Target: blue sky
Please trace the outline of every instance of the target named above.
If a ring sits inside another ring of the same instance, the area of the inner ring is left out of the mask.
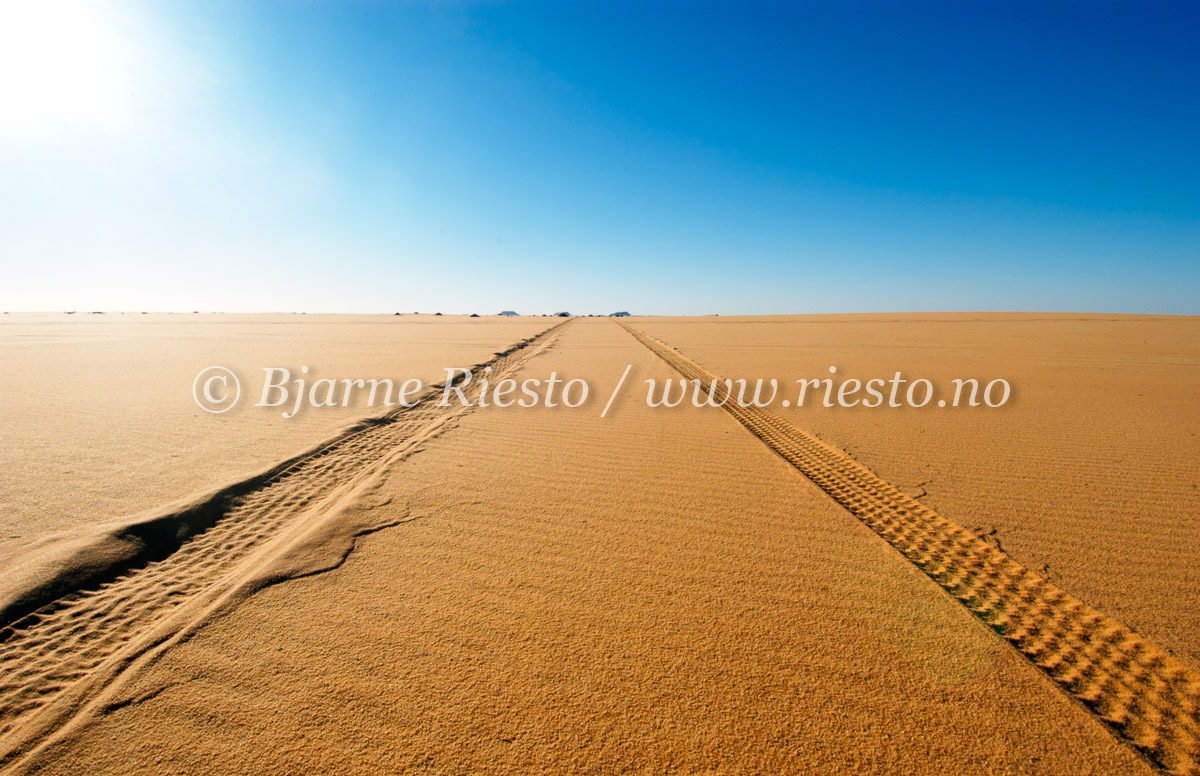
[[[0,65],[0,199],[0,310],[74,309],[384,312],[496,312],[784,313],[932,310],[1042,310],[1200,314],[1200,7],[1195,4],[833,3],[791,5],[560,3],[113,2],[74,5],[50,19],[14,6],[0,24],[25,49]]]

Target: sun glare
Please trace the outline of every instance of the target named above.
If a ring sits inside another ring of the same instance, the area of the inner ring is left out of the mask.
[[[125,85],[122,41],[102,14],[103,4],[74,0],[0,0],[0,131],[39,131],[59,126],[108,124],[120,117]]]

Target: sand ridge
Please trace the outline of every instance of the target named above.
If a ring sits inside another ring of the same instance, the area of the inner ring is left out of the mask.
[[[136,772],[278,774],[324,772],[459,774],[552,773],[767,773],[1150,774],[1151,767],[923,574],[721,410],[660,411],[633,400],[616,403],[609,415],[541,407],[519,412],[471,412],[433,443],[390,470],[370,497],[376,520],[409,517],[407,522],[360,538],[347,561],[328,571],[263,589],[171,650],[126,685],[120,696],[41,760],[37,773],[103,775]],[[636,377],[669,377],[673,369],[610,322],[578,321],[525,368],[610,383],[632,362]]]
[[[155,655],[202,624],[215,613],[271,582],[322,567],[325,561],[307,562],[305,551],[344,556],[346,540],[377,526],[346,525],[346,511],[377,476],[471,409],[471,405],[440,406],[442,386],[434,386],[412,408],[400,407],[383,417],[348,430],[307,454],[212,495],[206,503],[210,513],[202,524],[186,524],[197,536],[170,537],[169,544],[117,559],[119,566],[95,572],[86,550],[76,551],[60,563],[85,567],[87,574],[58,573],[52,586],[42,585],[8,608],[19,613],[24,600],[41,603],[39,596],[53,598],[31,613],[8,623],[0,633],[0,668],[8,678],[0,692],[0,767],[34,755],[46,742],[70,727],[71,719],[101,706],[117,688],[120,677],[136,663],[153,661]],[[497,356],[485,365],[496,375],[506,375],[553,340],[569,319]],[[462,389],[468,397],[478,390],[477,382]],[[103,543],[92,552],[107,551]]]
[[[0,487],[0,513],[6,517],[0,535],[0,575],[50,534],[74,531],[152,511],[190,494],[202,494],[306,451],[365,417],[382,415],[387,408],[356,405],[301,410],[297,417],[283,420],[278,409],[253,408],[264,367],[310,368],[310,377],[420,379],[428,386],[445,380],[444,368],[475,365],[552,325],[552,319],[416,315],[180,314],[12,314],[0,316]],[[191,391],[199,370],[216,365],[227,367],[242,379],[243,397],[234,410],[213,416],[198,408]]]
[[[1136,773],[1148,766],[1113,734],[1169,773],[1195,773],[1197,679],[1192,669],[890,482],[838,448],[767,412],[710,409],[650,409],[631,393],[603,421],[590,411],[471,412],[422,406],[356,427],[211,504],[214,513],[165,547],[165,559],[134,563],[112,582],[63,596],[5,632],[0,647],[5,773],[120,773],[132,770],[206,774],[232,761],[248,774],[335,768],[351,751],[367,772],[666,771],[735,773],[860,770]],[[553,365],[560,373],[612,380],[630,363],[643,376],[677,373],[707,383],[713,373],[633,326],[575,319],[489,361],[497,375]],[[373,736],[359,737],[364,712],[382,719]],[[345,709],[328,701],[344,691],[354,699]]]

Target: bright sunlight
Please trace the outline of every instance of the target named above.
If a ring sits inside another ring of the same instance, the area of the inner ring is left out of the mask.
[[[102,16],[100,4],[71,0],[48,2],[31,2],[19,0],[0,0],[0,128],[7,132],[34,133],[62,126],[106,124],[119,118],[125,96],[127,67],[123,42]]]

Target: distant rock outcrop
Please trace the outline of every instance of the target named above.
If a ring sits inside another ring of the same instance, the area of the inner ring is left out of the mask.
[[[506,310],[499,313],[502,316],[518,316],[517,312],[509,310]]]
[[[630,313],[626,311],[617,312],[611,313],[609,317],[631,317]]]

